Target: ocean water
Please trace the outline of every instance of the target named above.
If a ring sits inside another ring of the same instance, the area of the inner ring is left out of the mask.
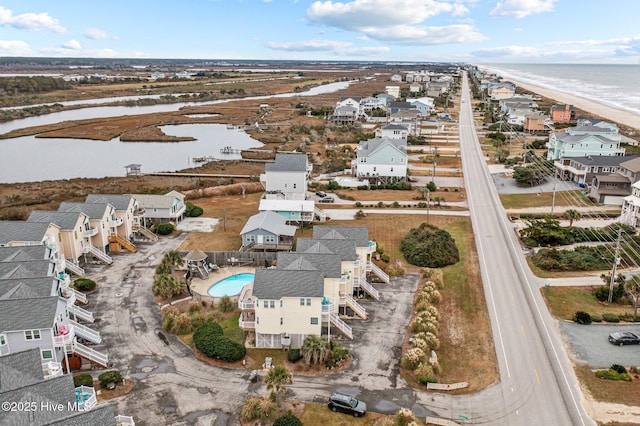
[[[640,114],[640,65],[586,64],[488,64],[486,65],[478,65],[481,69],[490,71],[501,76],[507,80],[511,78],[527,83],[561,92],[567,93]]]

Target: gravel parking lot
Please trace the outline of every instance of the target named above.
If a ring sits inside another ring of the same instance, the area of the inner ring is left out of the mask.
[[[608,335],[617,331],[630,331],[640,334],[640,324],[602,324],[582,325],[562,320],[559,325],[562,336],[569,353],[575,360],[585,362],[592,368],[607,368],[614,364],[619,364],[627,367],[640,365],[640,345],[615,346],[608,342]]]

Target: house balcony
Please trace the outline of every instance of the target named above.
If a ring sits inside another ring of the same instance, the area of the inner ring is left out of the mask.
[[[61,272],[57,274],[57,279],[59,280],[60,284],[60,288],[63,290],[69,289],[71,284],[70,276],[65,273]]]
[[[64,347],[69,346],[73,343],[75,336],[75,331],[73,326],[60,326],[60,332],[54,336],[54,345],[57,347]],[[66,327],[63,330],[62,327]]]
[[[124,221],[123,218],[119,217],[111,220],[112,227],[118,227],[122,225],[123,225]]]
[[[567,172],[577,176],[586,176],[586,171],[584,170],[578,169],[569,165],[565,165],[561,162],[557,161],[553,163],[556,169],[557,170],[563,172]]]
[[[250,243],[249,245],[241,247],[240,251],[290,251],[293,246],[293,241],[283,241],[275,243]]]
[[[97,227],[88,227],[90,228],[85,228],[85,232],[84,233],[86,238],[92,237],[98,234],[99,230]]]
[[[90,410],[97,405],[97,399],[95,390],[93,387],[85,386],[75,387],[76,402],[77,401],[79,410],[89,411]]]
[[[242,289],[239,295],[238,300],[238,308],[244,311],[247,310],[255,310],[256,306],[255,301],[252,296],[253,282],[252,282],[245,285]]]
[[[324,321],[328,321],[331,314],[337,312],[337,307],[333,298],[327,297],[323,299],[322,310],[322,317]]]
[[[63,371],[61,363],[57,362],[50,361],[42,363],[42,367],[45,381],[54,378],[59,377],[63,375]]]
[[[75,305],[76,299],[77,301],[75,292],[72,289],[68,288],[67,289],[63,291],[64,296],[66,299],[66,304],[68,308],[74,305]]]
[[[242,312],[239,318],[239,327],[244,330],[255,330],[256,323],[255,318],[255,314],[246,312]]]
[[[146,210],[143,208],[139,208],[133,211],[134,218],[135,217],[141,217],[145,215]]]
[[[374,241],[369,241],[369,253],[373,253],[377,251],[377,243]]]

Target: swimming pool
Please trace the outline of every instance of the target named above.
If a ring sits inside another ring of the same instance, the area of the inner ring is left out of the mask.
[[[210,287],[208,291],[208,294],[213,297],[234,296],[240,293],[243,287],[247,284],[254,281],[254,273],[242,273],[225,278],[217,282]]]

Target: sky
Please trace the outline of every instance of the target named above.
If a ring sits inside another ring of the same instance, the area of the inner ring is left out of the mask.
[[[478,64],[503,63],[605,63],[640,64],[640,0],[348,0],[332,1],[282,0],[101,0],[0,0],[0,56],[55,57],[150,58],[273,60],[456,62]]]

